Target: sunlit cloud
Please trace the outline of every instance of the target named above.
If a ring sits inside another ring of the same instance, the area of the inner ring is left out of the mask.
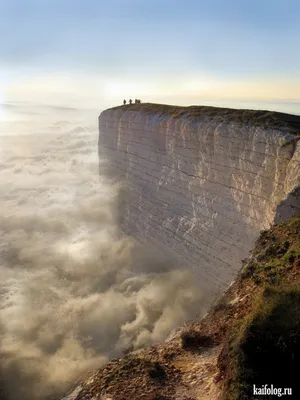
[[[55,107],[45,115],[40,116],[40,107],[32,107],[31,112],[39,114],[38,125],[32,118],[25,127],[23,121],[8,125],[10,134],[2,138],[0,149],[0,196],[2,208],[0,219],[0,300],[0,369],[1,373],[0,392],[3,388],[9,393],[8,400],[40,400],[61,397],[73,382],[91,369],[97,368],[129,347],[136,349],[164,339],[172,329],[198,314],[204,309],[205,292],[199,289],[199,282],[192,270],[183,268],[173,261],[161,256],[148,245],[146,250],[130,237],[122,234],[117,224],[120,200],[120,186],[98,176],[97,133],[96,119],[91,112],[57,111]],[[6,130],[1,123],[0,131]],[[22,107],[15,106],[16,112]]]

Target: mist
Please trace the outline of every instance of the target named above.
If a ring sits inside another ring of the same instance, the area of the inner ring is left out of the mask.
[[[121,356],[126,349],[135,349],[163,340],[172,329],[201,312],[202,296],[192,270],[182,268],[150,248],[146,249],[131,237],[122,234],[117,224],[120,200],[123,191],[121,183],[113,183],[99,173],[97,150],[97,115],[94,111],[27,106],[19,104],[1,108],[0,132],[0,236],[0,397],[6,400],[58,399],[74,386],[74,382],[113,357]]]

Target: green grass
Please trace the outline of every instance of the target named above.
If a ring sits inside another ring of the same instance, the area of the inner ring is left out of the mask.
[[[223,400],[244,400],[257,398],[268,399],[273,397],[262,396],[258,397],[253,396],[253,385],[262,386],[266,384],[284,388],[292,388],[294,392],[289,398],[300,399],[300,394],[295,392],[300,384],[296,371],[300,371],[300,286],[299,279],[300,257],[300,216],[296,216],[281,224],[275,225],[269,230],[262,232],[257,241],[250,260],[246,263],[241,275],[241,282],[244,288],[251,287],[255,284],[250,305],[245,317],[237,318],[233,323],[219,359],[220,375],[224,377],[223,381],[224,389]]]
[[[272,384],[276,387],[288,387],[294,389],[294,395],[299,384],[298,374],[300,366],[300,286],[275,288],[271,287],[266,287],[258,299],[252,313],[237,325],[234,337],[230,342],[227,349],[227,353],[222,362],[228,362],[227,368],[226,387],[224,393],[224,400],[230,400],[253,399],[253,384],[259,386]],[[265,399],[272,397],[260,397]]]
[[[286,273],[288,269],[292,268],[294,262],[300,261],[300,217],[295,217],[286,223],[275,226],[272,231],[266,231],[262,232],[256,244],[256,248],[254,252],[254,256],[252,260],[247,263],[242,273],[242,278],[250,278],[256,284],[261,286],[267,284],[280,285],[282,281],[282,278]]]

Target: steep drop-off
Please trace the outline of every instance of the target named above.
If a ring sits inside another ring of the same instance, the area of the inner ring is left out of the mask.
[[[150,347],[126,354],[124,358],[111,360],[107,365],[92,373],[78,385],[72,393],[62,400],[129,400],[252,400],[260,397],[254,396],[253,385],[262,390],[271,389],[271,385],[283,395],[286,389],[290,399],[300,399],[299,381],[297,373],[300,363],[300,216],[296,216],[283,223],[272,226],[270,230],[262,232],[253,249],[250,259],[244,261],[242,269],[237,276],[235,281],[203,319],[191,321],[172,333],[167,340]],[[280,396],[261,396],[269,400]]]
[[[125,204],[122,224],[124,231],[141,240],[146,240],[169,252],[184,265],[193,268],[199,280],[199,285],[206,293],[209,302],[225,289],[234,278],[240,266],[240,261],[246,257],[260,231],[269,227],[274,221],[279,222],[300,211],[299,196],[300,174],[300,117],[265,111],[236,110],[208,107],[177,107],[154,104],[140,104],[113,108],[103,111],[99,118],[99,156],[106,159],[113,175],[126,183],[129,189]]]

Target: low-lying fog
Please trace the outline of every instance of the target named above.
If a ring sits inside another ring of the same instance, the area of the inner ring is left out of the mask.
[[[97,140],[97,111],[84,111],[10,104],[0,106],[0,236],[0,397],[7,400],[57,399],[80,376],[92,369],[100,366],[129,347],[137,348],[164,339],[172,329],[199,312],[202,298],[192,271],[178,268],[146,251],[131,238],[121,235],[116,224],[119,185],[109,183],[104,176],[98,176]]]

